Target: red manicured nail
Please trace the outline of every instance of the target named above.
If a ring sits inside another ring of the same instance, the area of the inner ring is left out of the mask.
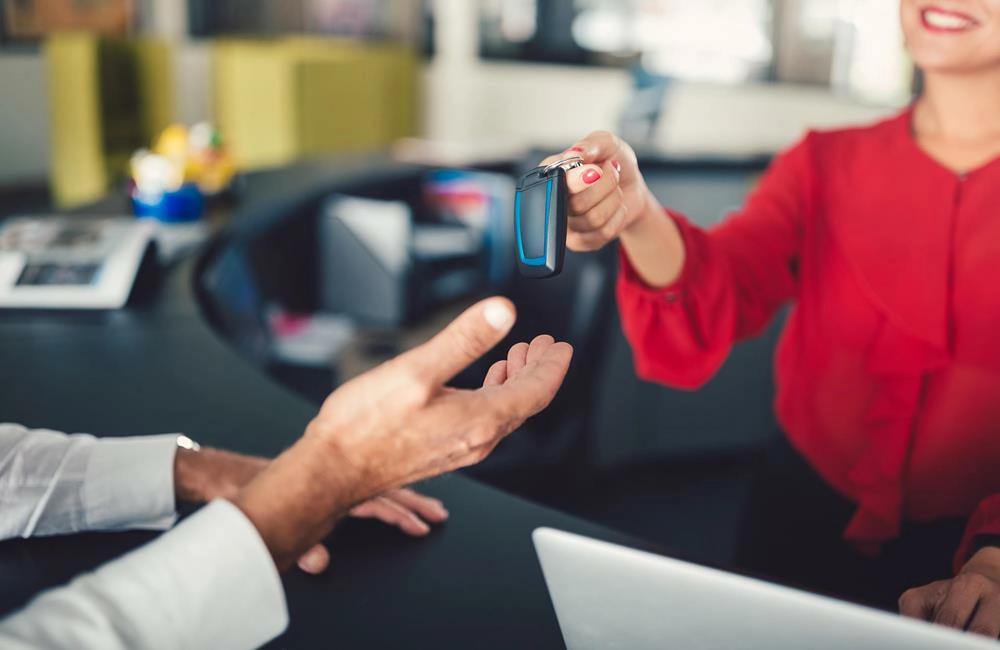
[[[622,170],[621,162],[617,160],[613,160],[611,163],[612,166],[617,173],[620,174]]]
[[[582,179],[586,185],[592,184],[596,182],[601,179],[601,174],[597,171],[593,169],[589,169],[582,175]]]
[[[580,146],[574,146],[566,150],[569,152],[575,152],[582,153],[584,150],[584,148]]]

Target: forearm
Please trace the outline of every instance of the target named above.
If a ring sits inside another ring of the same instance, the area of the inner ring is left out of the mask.
[[[240,650],[260,646],[279,634],[287,626],[287,613],[281,583],[268,552],[250,522],[230,502],[215,501],[151,543],[78,578],[66,586],[42,594],[22,610],[0,622],[0,647],[67,649],[88,648],[142,650],[201,648]]]
[[[307,549],[331,532],[335,523],[355,505],[370,496],[365,477],[351,468],[336,451],[335,446],[308,434],[268,465],[233,501],[254,525],[271,554],[279,571],[287,570]]]
[[[174,491],[177,501],[198,504],[217,498],[233,500],[242,489],[266,467],[269,461],[263,458],[253,457],[212,448],[202,447],[198,450],[186,449],[178,449],[173,465]]]
[[[980,502],[970,517],[963,536],[954,558],[954,570],[957,574],[969,559],[985,546],[995,546],[1000,538],[1000,493],[985,498]]]
[[[112,530],[128,528],[166,528],[173,523],[174,501],[171,468],[176,447],[176,436],[97,439],[85,434],[72,435],[41,429],[30,430],[17,425],[1,424],[0,429],[0,500],[5,510],[0,520],[0,538],[64,534],[88,530]]]
[[[667,217],[662,207],[650,191],[645,190],[646,199],[642,213],[621,235],[620,240],[623,248],[639,277],[652,288],[660,288],[668,286],[678,279],[685,264],[686,254],[684,242],[679,229],[672,219]]]

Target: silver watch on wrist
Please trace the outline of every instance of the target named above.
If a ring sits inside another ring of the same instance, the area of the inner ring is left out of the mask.
[[[201,446],[196,442],[184,434],[177,435],[176,442],[177,448],[196,452],[201,450]]]

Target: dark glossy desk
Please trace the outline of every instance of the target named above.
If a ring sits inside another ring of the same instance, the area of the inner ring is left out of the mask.
[[[188,260],[136,294],[127,308],[117,312],[56,314],[0,311],[0,421],[113,436],[183,432],[205,444],[272,456],[295,440],[315,411],[309,403],[272,382],[219,338],[203,319],[193,289],[194,262]],[[339,648],[559,648],[564,647],[529,537],[536,526],[552,526],[610,539],[616,535],[561,513],[526,503],[457,475],[430,482],[425,491],[446,501],[452,520],[425,540],[414,540],[384,526],[347,522],[330,539],[334,566],[317,579],[293,572],[285,578],[292,625],[273,647],[292,649]],[[120,533],[0,542],[0,608],[4,613],[25,603],[33,595],[153,538],[147,533]]]

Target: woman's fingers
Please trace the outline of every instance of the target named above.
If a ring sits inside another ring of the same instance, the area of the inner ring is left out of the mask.
[[[626,205],[621,204],[613,216],[599,229],[587,232],[580,232],[570,231],[567,236],[567,245],[569,249],[578,252],[588,252],[598,250],[618,237],[627,224],[628,212]]]
[[[933,622],[943,626],[961,630],[965,629],[980,599],[981,591],[974,585],[958,581],[956,577],[943,601],[937,607],[934,615]]]
[[[1000,638],[1000,596],[993,595],[980,600],[978,607],[968,627],[968,632],[994,639]]]
[[[608,162],[601,165],[591,164],[570,170],[567,174],[567,185],[569,192],[569,210],[571,214],[578,215],[586,213],[619,189],[618,174]]]
[[[955,629],[968,631],[993,638],[1000,636],[1000,588],[992,579],[975,572],[960,573],[953,579],[940,581],[906,591],[899,600],[900,613],[905,616],[933,622],[939,625]]]
[[[625,205],[621,189],[616,189],[614,192],[588,211],[583,213],[571,213],[568,220],[569,230],[576,233],[598,233],[623,209]]]
[[[931,620],[939,604],[947,594],[949,581],[938,581],[925,586],[910,589],[903,593],[899,600],[899,611],[904,616],[927,621]]]

